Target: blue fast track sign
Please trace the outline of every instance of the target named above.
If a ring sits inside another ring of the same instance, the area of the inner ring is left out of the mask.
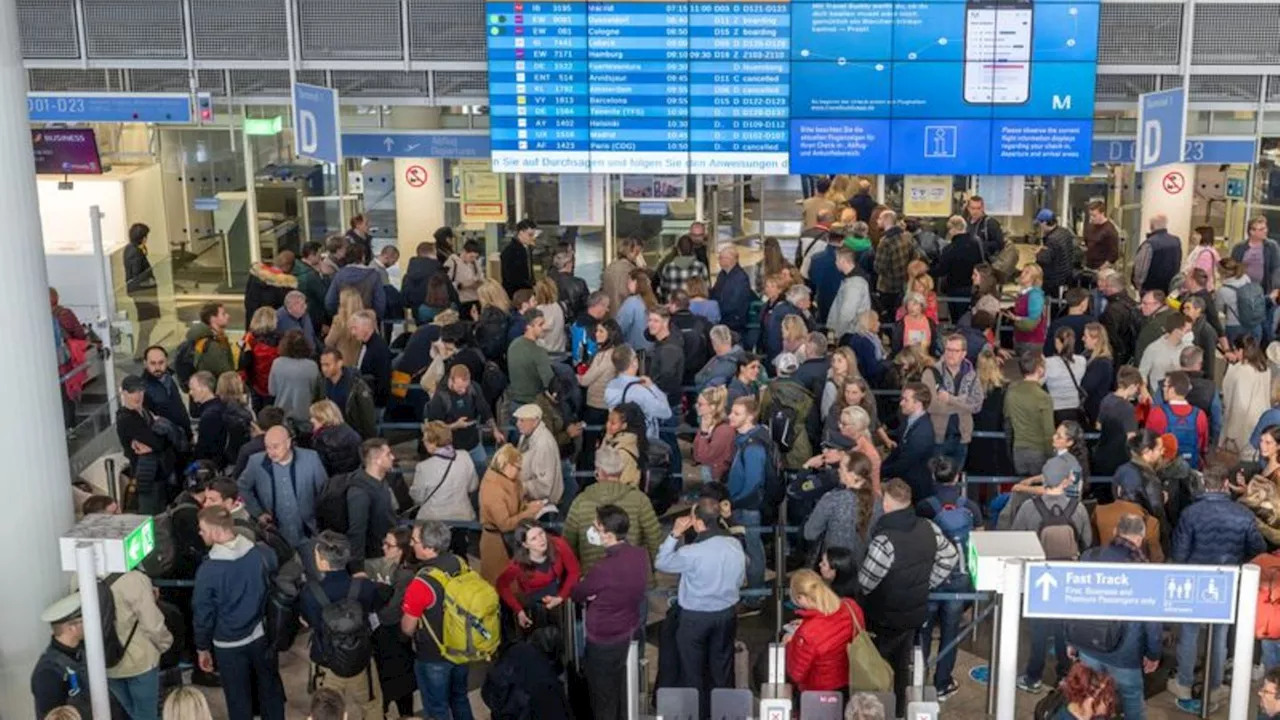
[[[55,93],[33,92],[27,95],[28,116],[31,122],[81,123],[102,122],[134,122],[164,124],[188,124],[193,122],[191,95],[176,93]]]
[[[339,163],[342,157],[341,150],[338,90],[301,83],[294,83],[293,90],[295,150],[297,155],[324,162]]]
[[[1234,623],[1239,568],[1223,566],[1043,562],[1026,564],[1023,616],[1033,618],[1099,619],[1167,622]]]
[[[1186,96],[1182,87],[1169,90],[1142,94],[1139,99],[1139,108],[1136,169],[1147,170],[1170,164],[1182,162],[1186,131]]]
[[[486,130],[469,133],[444,131],[421,131],[417,132],[350,132],[342,134],[343,155],[347,157],[387,157],[469,159],[488,159],[490,151],[490,139]]]

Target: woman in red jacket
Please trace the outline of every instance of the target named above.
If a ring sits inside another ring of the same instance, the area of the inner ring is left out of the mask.
[[[562,537],[549,535],[536,521],[526,519],[519,523],[514,532],[515,552],[509,564],[496,581],[495,587],[506,605],[515,616],[520,628],[525,631],[547,622],[534,622],[537,617],[546,618],[567,599],[580,578],[580,566],[570,546]]]
[[[841,599],[831,590],[817,573],[804,568],[793,574],[790,584],[791,599],[797,607],[798,625],[785,637],[787,674],[799,692],[847,690],[849,670],[847,647],[864,623],[863,610],[851,599]]]

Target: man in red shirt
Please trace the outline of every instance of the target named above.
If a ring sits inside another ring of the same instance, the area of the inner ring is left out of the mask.
[[[413,638],[416,651],[415,674],[427,717],[448,718],[451,712],[453,720],[473,720],[468,693],[468,665],[452,663],[443,657],[440,648],[434,638],[444,638],[444,588],[425,571],[435,567],[449,575],[457,574],[464,566],[461,560],[448,552],[451,544],[451,533],[448,527],[436,520],[420,520],[415,523],[412,533],[411,546],[418,560],[422,562],[422,569],[408,585],[402,605],[401,632]],[[430,633],[423,629],[423,624],[430,625]]]
[[[1193,468],[1198,469],[1209,442],[1209,424],[1207,414],[1189,403],[1186,398],[1192,387],[1189,375],[1182,371],[1174,371],[1165,375],[1162,392],[1153,393],[1153,406],[1146,420],[1146,428],[1158,434],[1171,433],[1178,441],[1178,453]]]

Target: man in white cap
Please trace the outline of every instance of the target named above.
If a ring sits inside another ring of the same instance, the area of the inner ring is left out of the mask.
[[[562,499],[565,487],[558,445],[554,437],[542,421],[542,410],[538,405],[530,403],[521,406],[513,413],[520,436],[518,447],[522,454],[521,478],[526,495],[533,499],[544,499],[555,505]]]
[[[60,599],[47,607],[40,616],[41,621],[51,624],[53,639],[37,661],[30,681],[35,703],[35,717],[41,718],[54,708],[64,705],[76,707],[84,718],[92,717],[89,682],[84,659],[83,643],[84,633],[81,611],[81,599],[78,592]]]

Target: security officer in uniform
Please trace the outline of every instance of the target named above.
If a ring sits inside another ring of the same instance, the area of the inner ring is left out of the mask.
[[[52,638],[49,646],[38,659],[31,678],[31,687],[35,703],[35,718],[42,718],[55,707],[70,705],[78,709],[84,718],[92,717],[88,674],[85,663],[83,642],[84,636],[80,594],[76,592],[55,602],[46,608],[41,615],[41,621],[51,624]]]

